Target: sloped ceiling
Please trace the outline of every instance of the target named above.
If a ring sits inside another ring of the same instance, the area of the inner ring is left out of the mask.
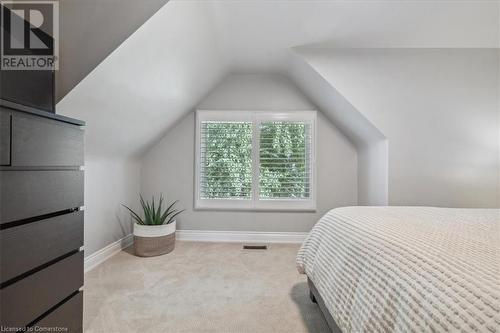
[[[87,154],[115,154],[121,156],[139,154],[150,146],[175,122],[194,107],[197,103],[227,72],[283,72],[289,74],[299,86],[306,87],[313,68],[299,63],[306,60],[296,54],[299,46],[311,48],[388,47],[410,48],[415,47],[480,47],[495,48],[499,46],[498,3],[489,1],[358,1],[354,2],[340,1],[192,1],[172,0],[164,6],[110,55],[57,105],[57,112],[87,120]],[[346,136],[354,142],[368,140],[356,127],[356,120],[351,120],[340,126]],[[308,94],[316,105],[329,105],[329,94]],[[384,135],[372,129],[371,135]]]
[[[60,4],[60,69],[57,73],[56,86],[56,97],[58,102],[104,59],[169,0],[149,0],[145,1],[129,0],[62,0]]]
[[[310,65],[309,60],[311,56],[307,53],[297,52],[293,59],[290,69],[291,76],[298,84],[301,90],[312,100],[316,102],[316,104],[323,112],[358,148],[367,146],[371,143],[385,139],[385,136],[334,87],[315,67]]]
[[[57,105],[57,112],[66,115],[86,120],[86,154],[93,155],[115,156],[122,157],[138,154],[153,143],[166,130],[189,110],[224,76],[226,67],[224,58],[218,47],[210,20],[203,3],[170,1],[112,53]]]

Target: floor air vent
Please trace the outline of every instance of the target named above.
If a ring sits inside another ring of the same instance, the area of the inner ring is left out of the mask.
[[[252,245],[245,245],[244,243],[243,248],[243,249],[252,250],[267,250],[268,248],[268,246],[266,245],[256,245],[258,244]]]

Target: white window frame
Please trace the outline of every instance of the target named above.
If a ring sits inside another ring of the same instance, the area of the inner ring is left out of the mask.
[[[317,112],[313,110],[311,111],[262,111],[214,110],[196,110],[196,116],[195,139],[195,209],[200,210],[237,210],[260,211],[316,211],[316,124]],[[200,194],[201,138],[201,123],[204,121],[243,121],[252,122],[252,195],[251,199],[201,199]],[[311,153],[310,170],[310,182],[312,189],[309,199],[259,199],[259,178],[260,174],[259,161],[260,157],[259,150],[260,127],[258,124],[264,121],[298,121],[309,122],[311,125],[311,134],[312,141],[310,147]]]

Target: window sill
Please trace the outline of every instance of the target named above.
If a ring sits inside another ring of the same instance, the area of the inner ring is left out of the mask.
[[[223,201],[219,200],[200,200],[195,203],[194,211],[236,211],[259,212],[316,212],[317,210],[315,204],[311,202],[301,202],[279,201],[280,202],[272,201],[262,201],[257,203],[250,201],[246,202],[226,200]]]

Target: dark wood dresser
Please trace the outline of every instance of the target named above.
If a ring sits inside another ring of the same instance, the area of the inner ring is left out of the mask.
[[[4,106],[0,107],[0,325],[3,329],[32,327],[32,331],[41,331],[82,332],[83,294],[83,238],[84,172],[82,167],[84,162],[83,122],[51,113],[29,109],[21,110]]]

